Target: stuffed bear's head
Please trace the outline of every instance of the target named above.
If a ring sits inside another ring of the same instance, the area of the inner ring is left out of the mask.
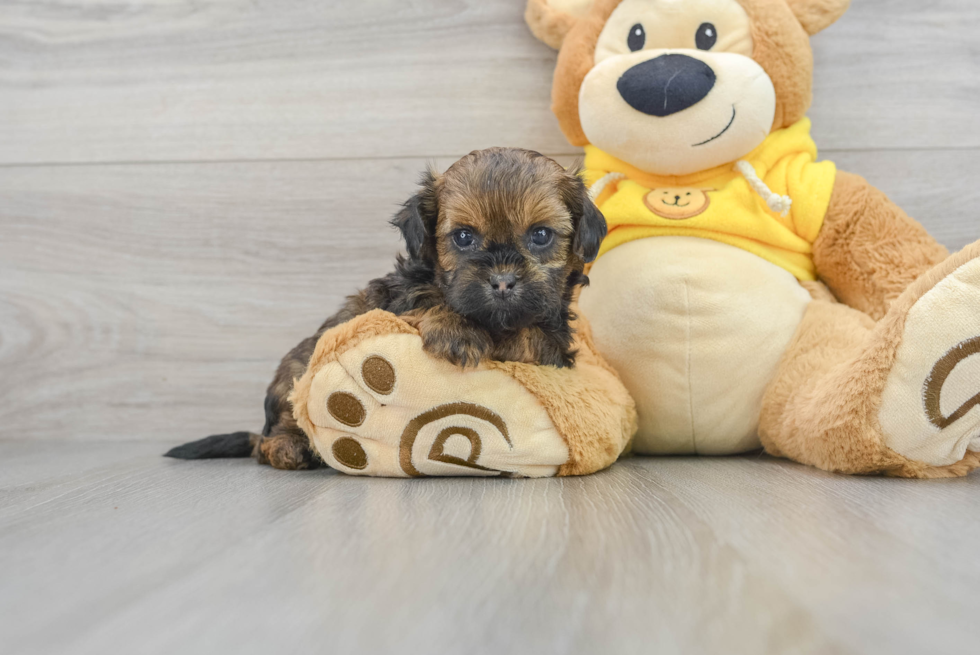
[[[845,12],[851,0],[529,0],[525,18],[537,37],[560,50],[552,93],[554,111],[565,135],[573,145],[593,145],[642,170],[660,175],[685,175],[734,161],[754,150],[773,130],[786,127],[802,119],[811,102],[812,56],[808,37],[830,25]]]

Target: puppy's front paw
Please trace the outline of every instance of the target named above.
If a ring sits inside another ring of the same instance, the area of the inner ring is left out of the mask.
[[[489,335],[481,330],[471,329],[457,329],[429,328],[421,331],[424,350],[432,355],[446,360],[458,366],[465,367],[471,365],[475,367],[483,360],[490,357],[493,347],[493,343]]]
[[[493,353],[493,359],[507,362],[511,361],[529,364],[567,368],[574,366],[575,360],[575,351],[570,349],[570,335],[549,334],[536,327],[522,330],[515,335],[496,344]]]
[[[541,341],[538,348],[539,356],[535,363],[542,365],[553,366],[559,368],[569,368],[574,366],[575,358],[575,351],[568,350],[566,346],[555,340],[550,339],[546,339]]]

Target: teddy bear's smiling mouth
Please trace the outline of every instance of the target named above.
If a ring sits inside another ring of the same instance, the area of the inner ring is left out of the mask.
[[[670,203],[665,200],[660,201],[665,205],[673,207],[677,207],[681,208],[689,206],[691,203],[689,202],[684,204],[680,204],[679,197],[674,203]]]
[[[691,145],[695,147],[705,145],[717,139],[727,132],[730,129],[734,122],[736,117],[736,109],[734,104],[732,107],[733,112],[731,119],[724,129],[720,132],[714,136],[702,142]]]

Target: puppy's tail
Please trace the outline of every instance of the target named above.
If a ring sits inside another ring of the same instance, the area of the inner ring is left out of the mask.
[[[226,434],[214,435],[177,446],[166,452],[164,456],[180,459],[242,458],[251,457],[254,447],[262,437],[258,434],[242,431]]]

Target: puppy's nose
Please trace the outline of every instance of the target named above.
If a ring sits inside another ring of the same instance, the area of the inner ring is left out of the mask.
[[[495,273],[490,276],[489,283],[495,295],[502,297],[507,297],[512,293],[517,281],[516,275],[512,273]]]
[[[690,56],[677,54],[666,54],[633,66],[624,73],[617,82],[617,89],[626,103],[642,113],[659,117],[665,117],[679,112],[696,104],[706,97],[716,83],[716,77],[712,68],[703,62]]]

